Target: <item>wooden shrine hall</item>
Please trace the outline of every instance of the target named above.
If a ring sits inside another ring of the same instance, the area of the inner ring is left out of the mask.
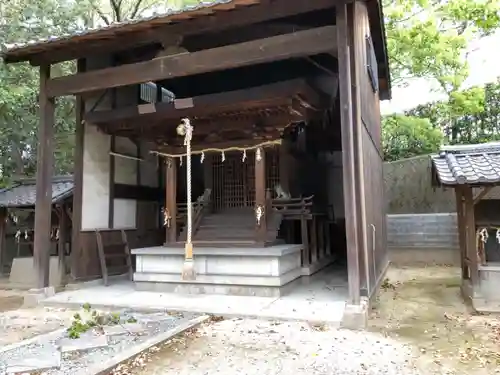
[[[138,289],[174,292],[274,296],[284,294],[293,281],[319,271],[336,272],[342,268],[347,276],[346,316],[365,316],[368,302],[375,293],[387,267],[384,194],[379,101],[390,98],[390,83],[382,10],[380,1],[306,0],[220,0],[140,20],[123,22],[58,38],[9,46],[2,54],[6,63],[27,61],[40,68],[40,114],[35,231],[35,264],[39,287],[48,285],[48,227],[50,223],[50,202],[46,198],[52,172],[54,111],[55,97],[75,94],[77,103],[74,200],[71,272],[75,281],[110,275],[122,256],[102,251],[124,240],[130,273]],[[51,64],[76,60],[76,74],[51,78]],[[189,280],[181,278],[183,263],[188,258],[186,241],[191,244],[195,277]],[[188,131],[179,131],[181,123]]]

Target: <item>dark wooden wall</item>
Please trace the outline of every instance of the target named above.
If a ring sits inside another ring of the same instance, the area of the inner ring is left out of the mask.
[[[384,196],[383,169],[383,159],[381,141],[381,122],[378,89],[372,85],[367,66],[371,63],[370,52],[367,46],[367,39],[370,35],[370,30],[367,7],[363,2],[354,2],[353,32],[355,61],[354,65],[356,81],[352,83],[357,86],[356,95],[358,104],[353,117],[358,139],[358,153],[357,158],[359,173],[361,213],[360,264],[361,288],[369,295],[373,294],[381,275],[387,265],[388,260],[386,250],[386,206]],[[373,71],[378,72],[375,66]]]

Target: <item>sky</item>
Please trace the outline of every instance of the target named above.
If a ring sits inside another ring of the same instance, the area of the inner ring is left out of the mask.
[[[500,75],[500,31],[492,35],[481,39],[470,46],[471,51],[468,57],[470,69],[470,75],[465,84],[466,87],[485,84],[496,80]],[[392,101],[385,101],[381,103],[381,110],[382,114],[386,114],[400,112],[428,102],[441,99],[441,97],[433,88],[432,84],[425,80],[421,79],[412,81],[407,88],[392,88]]]

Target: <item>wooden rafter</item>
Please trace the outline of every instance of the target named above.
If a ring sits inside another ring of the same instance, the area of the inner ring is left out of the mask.
[[[165,79],[192,75],[268,62],[318,54],[324,52],[336,50],[336,26],[327,26],[233,45],[189,53],[160,57],[140,63],[130,64],[51,79],[47,85],[48,94],[53,97],[87,92]]]

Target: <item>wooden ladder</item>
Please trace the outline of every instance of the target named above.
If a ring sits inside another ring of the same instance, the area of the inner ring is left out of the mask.
[[[95,229],[97,242],[99,258],[103,280],[105,286],[109,286],[109,276],[128,273],[129,279],[132,280],[133,274],[133,270],[130,250],[126,234],[124,230],[121,230],[121,242],[105,244],[102,237],[102,232],[107,230],[103,230]],[[117,259],[123,259],[126,264],[109,266],[108,261]]]

